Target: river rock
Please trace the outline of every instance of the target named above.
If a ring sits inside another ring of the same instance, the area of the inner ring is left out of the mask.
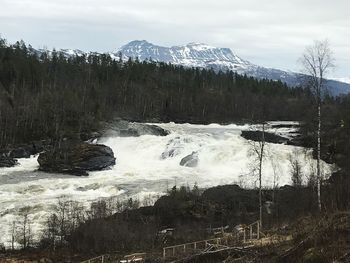
[[[180,164],[181,166],[192,167],[196,167],[198,164],[198,152],[192,152],[192,153],[188,155],[181,159]]]
[[[48,172],[65,173],[77,175],[87,175],[87,171],[91,171],[102,170],[114,165],[115,165],[115,160],[114,154],[111,148],[107,146],[100,144],[77,143],[72,145],[66,146],[62,148],[50,150],[40,154],[38,158],[39,166],[40,164],[39,170]]]
[[[0,150],[0,153],[14,159],[23,158],[28,158],[32,155],[33,155],[37,154],[50,147],[51,141],[47,141],[43,140],[44,141],[33,141],[26,144],[15,145],[9,146],[5,149]]]
[[[111,135],[115,136],[126,137],[136,137],[144,135],[166,136],[171,133],[170,132],[156,125],[147,124],[135,122],[129,122],[125,120],[118,120],[108,124],[107,123],[105,129],[108,136],[108,133],[112,133]]]
[[[177,136],[177,137],[170,139],[167,144],[165,149],[162,153],[161,155],[161,159],[165,159],[174,157],[180,154],[184,150],[185,144],[189,143],[190,141],[190,139]]]
[[[136,130],[139,135],[149,135],[162,136],[166,136],[170,134],[170,132],[156,125],[137,123],[131,123],[129,124],[131,128],[132,129]]]
[[[31,154],[31,150],[33,150],[29,147],[23,146],[19,147],[18,147],[10,151],[9,156],[13,158],[29,158]]]
[[[13,158],[6,156],[1,155],[0,158],[0,167],[12,167],[18,164],[17,160]]]
[[[264,132],[264,136],[265,142],[279,144],[285,144],[289,142],[290,140],[289,138],[283,137],[279,135],[267,132]],[[263,132],[261,131],[242,131],[241,134],[242,137],[248,140],[257,141],[261,141],[263,137]]]

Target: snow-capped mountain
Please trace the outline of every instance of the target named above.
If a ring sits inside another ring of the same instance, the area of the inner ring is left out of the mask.
[[[31,47],[27,49],[33,54],[35,54],[39,57],[44,53],[51,57],[54,51],[58,53],[68,59],[68,58],[76,56],[80,57],[88,54],[78,49],[61,49],[57,50],[39,49],[35,49]]]
[[[134,40],[112,52],[105,52],[113,59],[126,61],[130,58],[137,58],[142,61],[147,60],[169,63],[186,67],[194,67],[212,69],[215,71],[233,71],[239,74],[245,74],[260,79],[264,79],[280,80],[291,86],[296,86],[300,84],[305,75],[298,73],[276,69],[263,67],[254,64],[242,58],[235,54],[228,48],[220,48],[198,43],[191,43],[181,46],[166,47],[155,45],[144,40]],[[350,83],[339,79],[331,79],[327,81],[330,94],[337,95],[344,93],[350,93]],[[55,51],[67,58],[75,56],[79,57],[90,54],[100,54],[96,52],[91,52],[87,53],[78,49],[61,49]],[[30,52],[34,53],[39,57],[45,53],[49,56],[52,56],[53,50],[28,48]]]
[[[275,80],[280,80],[291,86],[296,86],[302,82],[303,75],[298,73],[290,72],[277,69],[261,67],[241,58],[235,54],[228,48],[219,48],[199,43],[192,43],[182,46],[165,47],[152,44],[144,40],[134,40],[116,50],[113,54],[119,57],[121,54],[124,61],[130,57],[137,58],[142,61],[145,60],[151,60],[160,62],[164,62],[187,67],[191,67],[210,68],[216,71],[227,71],[231,70],[240,74],[246,74],[253,77],[261,79],[265,78]],[[350,84],[334,80],[328,80],[329,91],[334,95],[350,92]]]
[[[123,46],[116,51],[122,53],[123,57],[137,57],[141,60],[151,59],[155,61],[159,61],[191,67],[200,67],[204,68],[208,67],[208,64],[219,65],[225,67],[230,66],[240,68],[246,68],[250,66],[249,62],[244,60],[237,56],[228,48],[218,48],[198,43],[190,43],[184,46],[175,46],[168,48],[154,45],[144,40],[142,41],[133,41]]]

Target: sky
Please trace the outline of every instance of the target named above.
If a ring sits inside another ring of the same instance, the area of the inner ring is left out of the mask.
[[[301,67],[297,62],[307,45],[312,44],[314,40],[329,40],[336,62],[336,67],[330,77],[350,78],[350,0],[234,0],[87,0],[0,0],[0,35],[11,43],[21,39],[35,48],[68,48],[102,52],[114,51],[119,47],[133,40],[145,40],[158,45],[169,46],[186,44],[190,42],[198,42],[220,47],[229,47],[237,55],[258,65],[286,70],[300,71]]]

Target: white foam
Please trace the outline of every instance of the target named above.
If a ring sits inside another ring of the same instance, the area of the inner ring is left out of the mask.
[[[151,203],[175,184],[193,186],[196,182],[199,187],[209,187],[224,184],[237,183],[245,187],[255,187],[257,183],[257,177],[250,174],[252,159],[250,152],[251,144],[240,136],[241,131],[249,129],[249,125],[240,126],[232,124],[224,126],[219,124],[201,125],[167,123],[158,125],[171,131],[170,135],[164,137],[147,135],[138,137],[112,137],[99,139],[99,143],[104,143],[112,148],[117,158],[117,164],[110,170],[91,172],[88,177],[82,177],[46,174],[37,171],[38,165],[35,157],[19,160],[20,165],[12,168],[0,168],[0,243],[10,244],[10,227],[13,221],[20,218],[19,210],[26,206],[32,207],[31,216],[35,222],[32,227],[37,234],[47,216],[60,196],[86,203],[101,198],[117,196],[124,197],[131,197],[142,200],[146,198]],[[270,188],[275,184],[280,186],[291,183],[289,157],[291,153],[296,153],[302,164],[304,174],[308,175],[313,168],[315,162],[311,157],[311,151],[298,147],[286,145],[267,144],[268,157],[264,160],[263,173],[263,185]],[[192,168],[179,166],[181,159],[196,150],[199,157],[198,167]],[[162,160],[162,155],[171,139],[179,151],[179,155]],[[331,166],[324,164],[326,174],[330,173]],[[291,131],[287,129],[281,133]]]

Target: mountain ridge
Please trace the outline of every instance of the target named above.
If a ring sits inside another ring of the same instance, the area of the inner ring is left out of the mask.
[[[257,65],[243,59],[234,53],[231,49],[227,48],[214,47],[203,43],[191,42],[185,45],[180,45],[167,47],[156,45],[145,40],[134,40],[122,46],[116,50],[115,53],[122,54],[123,61],[129,58],[137,58],[142,61],[147,60],[151,60],[159,62],[163,62],[186,67],[195,67],[208,69],[212,69],[217,72],[222,71],[233,71],[243,75],[245,74],[258,79],[265,79],[280,80],[291,86],[297,86],[302,84],[305,75],[300,73],[265,67]],[[329,88],[329,92],[333,95],[337,95],[350,93],[350,84],[333,79],[328,79],[327,82]]]
[[[211,46],[203,43],[191,42],[185,45],[178,45],[167,47],[156,45],[145,40],[134,40],[110,52],[101,53],[97,52],[85,52],[78,49],[63,49],[57,50],[66,58],[74,56],[82,56],[90,54],[106,54],[110,55],[112,59],[117,60],[121,59],[125,62],[130,58],[142,61],[151,60],[157,62],[162,62],[185,67],[194,68],[212,69],[217,72],[221,71],[223,72],[230,71],[260,79],[280,80],[290,86],[296,86],[301,85],[306,76],[300,73],[265,67],[254,64],[238,56],[229,48],[223,48]],[[343,94],[350,93],[350,83],[340,81],[339,79],[328,79],[327,82],[328,89],[330,94],[335,96]],[[39,56],[44,53],[51,55],[54,50],[36,49],[31,48],[31,52]]]

